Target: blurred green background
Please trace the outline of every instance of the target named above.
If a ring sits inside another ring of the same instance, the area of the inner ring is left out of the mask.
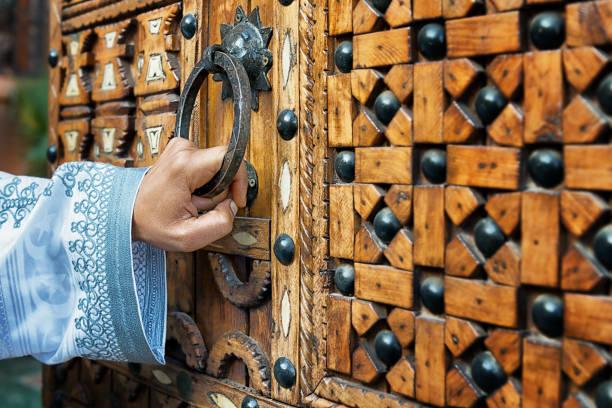
[[[46,154],[48,90],[47,69],[47,38],[48,0],[0,0],[0,171],[5,171],[15,174],[47,177]],[[42,365],[31,357],[0,360],[0,408],[37,408],[42,407],[41,397]]]

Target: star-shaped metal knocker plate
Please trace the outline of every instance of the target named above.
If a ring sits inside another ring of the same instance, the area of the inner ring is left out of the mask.
[[[240,60],[248,75],[252,93],[251,106],[253,111],[258,111],[258,92],[271,90],[271,86],[266,74],[272,66],[273,58],[272,52],[267,48],[272,36],[272,27],[263,27],[257,6],[248,17],[240,5],[236,11],[233,25],[225,24],[220,24],[221,45],[230,55]],[[222,94],[222,100],[232,97],[232,88],[225,74],[217,72],[212,78],[217,81],[223,81]]]

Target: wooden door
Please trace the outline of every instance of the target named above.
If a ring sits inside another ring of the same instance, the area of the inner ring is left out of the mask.
[[[354,0],[148,1],[53,0],[51,4],[51,48],[59,50],[58,66],[50,70],[50,145],[59,147],[59,160],[102,160],[118,165],[142,166],[152,164],[172,135],[180,90],[206,45],[220,43],[220,24],[233,24],[238,5],[249,15],[258,7],[262,25],[272,28],[273,67],[267,75],[273,90],[259,93],[259,110],[252,113],[248,158],[258,173],[258,197],[239,216],[230,236],[194,254],[168,253],[169,328],[168,365],[162,367],[75,361],[45,370],[45,401],[62,400],[69,406],[241,406],[388,407],[421,406],[478,407],[611,407],[612,384],[609,353],[612,340],[610,189],[612,185],[610,24],[612,1],[551,2],[539,0]],[[222,84],[211,79],[201,88],[190,137],[202,148],[227,143],[233,119],[230,100],[222,100]],[[294,113],[299,127],[293,136],[280,137],[276,121],[286,109]],[[194,38],[181,35],[180,21],[190,13],[198,22]],[[275,243],[294,243],[293,257],[277,257]]]
[[[148,166],[155,162],[174,133],[179,96],[191,71],[207,45],[221,43],[220,27],[246,17],[260,27],[274,27],[269,47],[275,62],[266,76],[272,89],[258,94],[258,107],[251,115],[251,138],[246,157],[258,173],[258,194],[248,207],[237,215],[231,235],[196,253],[168,253],[168,365],[164,367],[101,363],[76,360],[45,371],[45,402],[63,400],[65,404],[113,406],[183,406],[180,400],[201,406],[239,406],[249,395],[260,400],[260,407],[299,403],[298,381],[299,273],[298,197],[299,187],[299,136],[280,138],[274,129],[281,110],[298,118],[298,3],[286,5],[271,1],[228,1],[220,3],[197,1],[138,1],[56,0],[51,2],[50,125],[49,140],[52,171],[61,163],[77,160],[97,160],[120,166]],[[202,88],[195,105],[189,138],[202,148],[228,143],[233,121],[232,99],[222,98],[222,84],[210,77]],[[294,254],[282,263],[271,255],[278,235],[294,245]],[[271,374],[276,363],[284,375],[281,383]]]
[[[337,271],[328,295],[314,299],[326,309],[327,371],[312,395],[354,407],[444,406],[463,407],[612,407],[608,351],[612,342],[610,271],[610,191],[612,187],[612,148],[610,137],[610,36],[612,2],[404,0],[341,0],[329,2],[329,26],[336,63],[327,81],[329,158],[335,165],[329,176],[329,268]]]

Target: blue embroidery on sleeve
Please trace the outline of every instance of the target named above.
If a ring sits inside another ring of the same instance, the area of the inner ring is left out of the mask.
[[[40,184],[33,182],[21,189],[19,188],[22,181],[20,177],[15,177],[8,183],[0,188],[0,229],[11,217],[13,220],[13,228],[20,228],[22,222],[35,206],[41,195],[50,196],[52,189],[52,182],[48,183],[45,187],[43,191],[37,190]]]
[[[65,194],[72,198],[75,186],[79,199],[75,200],[73,211],[75,221],[71,223],[71,232],[75,233],[77,238],[68,242],[68,250],[77,257],[73,262],[74,271],[80,275],[79,286],[85,295],[78,300],[77,308],[84,314],[75,319],[75,327],[81,333],[76,336],[75,343],[81,355],[90,358],[121,360],[126,359],[120,349],[112,322],[105,256],[108,214],[111,186],[116,169],[111,166],[80,162],[63,165],[56,174],[66,188]]]

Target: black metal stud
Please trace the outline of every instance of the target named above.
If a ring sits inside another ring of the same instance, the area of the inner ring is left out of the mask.
[[[257,400],[250,396],[246,396],[242,401],[241,406],[241,408],[259,408],[259,404],[258,404]]]
[[[444,28],[441,24],[435,23],[429,23],[422,27],[418,34],[417,39],[418,46],[420,51],[427,59],[432,60],[440,59],[444,57],[446,53],[445,32]]]
[[[381,330],[376,336],[374,342],[374,346],[376,354],[380,360],[384,362],[386,365],[391,366],[400,358],[402,354],[401,345],[392,331],[388,330]]]
[[[53,164],[57,161],[58,153],[56,144],[52,144],[48,146],[46,154],[47,156],[48,161],[52,164]]]
[[[245,160],[245,164],[247,176],[247,189],[246,200],[247,206],[250,206],[256,198],[258,194],[258,178],[257,173],[253,165],[249,162]]]
[[[384,13],[387,9],[391,1],[392,0],[372,0],[372,3],[376,9],[377,9],[382,13]]]
[[[294,258],[295,250],[295,246],[293,241],[291,237],[284,233],[278,236],[274,244],[273,250],[276,257],[283,265],[287,265],[291,264]]]
[[[187,39],[192,39],[195,34],[197,30],[197,20],[193,14],[189,13],[189,14],[184,15],[181,21],[180,27],[182,35]]]
[[[479,352],[472,361],[471,368],[472,376],[477,385],[485,391],[485,392],[490,393],[502,386],[507,380],[507,376],[502,367],[492,354],[490,351]]]
[[[185,371],[181,371],[177,376],[177,387],[180,397],[185,400],[189,400],[193,393],[193,389],[191,377]]]
[[[564,168],[562,156],[558,151],[551,149],[538,149],[531,153],[527,162],[527,169],[532,179],[539,185],[546,188],[550,188],[556,186],[562,181],[564,174]]]
[[[430,311],[435,314],[442,314],[444,311],[444,281],[437,277],[427,277],[422,283],[420,287],[420,295],[423,303],[427,308]]]
[[[135,363],[129,362],[128,365],[129,370],[132,375],[136,376],[140,373],[141,369],[141,364],[139,363]]]
[[[346,296],[352,296],[354,292],[354,269],[352,265],[343,263],[336,267],[334,275],[334,281],[336,286],[341,293]]]
[[[603,111],[609,115],[612,115],[612,74],[609,74],[601,81],[597,89],[597,98],[600,106]]]
[[[374,109],[376,116],[380,121],[386,125],[389,124],[401,106],[400,102],[391,90],[387,90],[380,93],[377,97],[374,104]]]
[[[293,0],[279,0],[279,3],[284,6],[288,6],[292,4],[293,2]]]
[[[276,360],[273,368],[274,376],[277,382],[284,388],[290,388],[295,385],[296,377],[296,372],[295,367],[289,359],[285,357],[281,357]]]
[[[298,120],[293,110],[286,109],[281,112],[278,116],[276,122],[277,130],[282,139],[288,141],[292,139],[295,135],[297,131],[298,127]]]
[[[542,294],[535,299],[532,308],[532,316],[534,323],[540,332],[549,337],[560,337],[563,333],[563,311],[564,309],[562,300],[557,296],[546,294]]]
[[[612,381],[609,380],[602,383],[597,386],[595,393],[595,402],[596,408],[612,408]]]
[[[340,72],[344,73],[348,73],[351,71],[353,62],[353,47],[351,41],[342,41],[338,46],[334,54],[334,62],[338,68]]]
[[[336,157],[334,162],[334,166],[337,174],[340,179],[345,182],[352,182],[355,177],[355,157],[354,152],[350,151],[340,151]]]
[[[57,50],[55,49],[51,49],[48,54],[48,62],[51,68],[52,67],[53,68],[57,66],[59,59],[59,55]]]
[[[565,35],[565,19],[558,13],[549,11],[540,13],[533,19],[529,27],[529,30],[532,43],[539,49],[552,49],[560,47],[563,44]]]
[[[603,264],[606,269],[612,270],[612,224],[610,224],[598,231],[594,238],[593,247],[596,258]]]
[[[429,149],[424,154],[421,161],[421,168],[426,178],[433,183],[443,183],[446,178],[446,153],[444,150],[436,149]]]
[[[476,111],[479,117],[485,125],[490,124],[503,110],[507,103],[507,99],[497,87],[492,85],[483,87],[478,93],[476,97],[475,104]]]
[[[477,223],[474,230],[474,236],[476,245],[483,254],[487,258],[493,255],[504,243],[506,238],[499,226],[491,218],[487,217],[480,220]]]
[[[373,223],[376,235],[384,242],[388,244],[394,238],[397,233],[403,226],[389,207],[385,207],[376,214]]]

